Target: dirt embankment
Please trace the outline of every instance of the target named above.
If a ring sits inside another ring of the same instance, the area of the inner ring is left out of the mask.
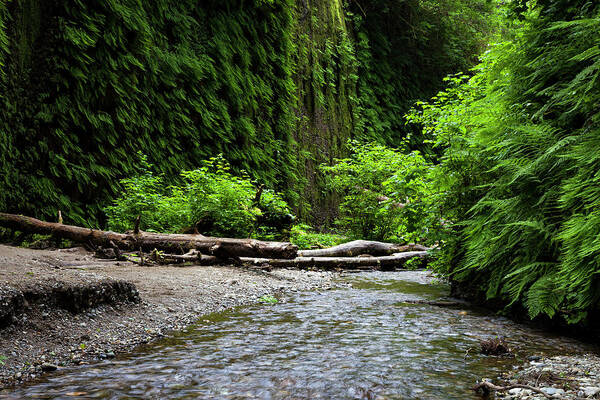
[[[262,296],[292,291],[332,287],[333,274],[325,272],[308,272],[285,269],[267,272],[230,267],[204,267],[198,266],[176,267],[141,267],[131,263],[99,260],[81,248],[54,251],[25,249],[0,245],[0,385],[7,387],[34,378],[40,374],[66,365],[81,364],[93,359],[114,357],[116,353],[130,350],[136,345],[150,341],[173,330],[179,330],[196,321],[201,315],[256,301]]]

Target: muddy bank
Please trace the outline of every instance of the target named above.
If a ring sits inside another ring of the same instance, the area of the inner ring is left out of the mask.
[[[262,296],[301,290],[331,288],[334,274],[325,272],[307,272],[283,269],[267,272],[228,267],[141,267],[130,263],[99,260],[81,248],[55,251],[24,249],[0,245],[0,359],[3,364],[0,369],[0,385],[7,387],[34,378],[43,372],[100,358],[112,358],[117,353],[130,350],[138,344],[146,343],[173,330],[180,330],[197,320],[201,315],[248,303],[254,303]]]
[[[4,328],[18,321],[21,316],[34,308],[41,309],[57,309],[66,310],[76,314],[104,304],[112,305],[120,303],[140,303],[138,290],[132,283],[121,280],[106,279],[101,281],[85,284],[58,282],[51,283],[37,282],[21,291],[10,286],[0,286],[0,328]]]

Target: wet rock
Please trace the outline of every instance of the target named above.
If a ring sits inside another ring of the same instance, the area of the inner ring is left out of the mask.
[[[485,340],[480,342],[481,352],[482,354],[491,355],[506,355],[511,354],[511,351],[507,344],[503,338],[490,338],[492,339]]]
[[[582,388],[583,394],[586,397],[594,397],[600,393],[600,387],[596,387],[594,386],[592,387],[586,387]]]
[[[504,378],[499,384],[504,385],[518,383],[538,388],[552,398],[569,399],[600,398],[600,357],[593,355],[578,355],[576,356],[558,356],[547,358],[541,358],[539,362],[535,361],[522,365],[517,372],[507,373]],[[519,393],[515,392],[498,393],[496,398],[513,399],[525,399],[534,400],[547,398],[537,393],[522,389]]]
[[[47,372],[49,372],[54,371],[58,369],[58,366],[50,363],[43,363],[40,367],[42,371]]]

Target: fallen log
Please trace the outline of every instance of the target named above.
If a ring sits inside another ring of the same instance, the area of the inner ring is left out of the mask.
[[[427,251],[414,251],[410,252],[398,253],[389,256],[371,257],[298,257],[294,259],[278,259],[256,258],[240,258],[241,262],[256,266],[268,265],[274,268],[296,268],[305,269],[309,268],[330,269],[335,269],[339,268],[350,269],[370,268],[384,270],[391,270],[402,267],[408,260],[415,258],[419,258],[423,259],[427,257]]]
[[[196,250],[203,254],[215,256],[220,258],[255,257],[286,259],[292,259],[297,256],[297,246],[286,242],[268,242],[249,239],[213,238],[199,235],[187,234],[163,234],[143,232],[118,233],[55,223],[45,222],[34,218],[12,214],[0,213],[0,226],[10,229],[28,233],[47,234],[81,243],[91,243],[96,246],[111,247],[115,246],[124,251],[137,251],[141,250],[150,252],[155,249],[173,253],[184,253],[190,250]]]
[[[324,249],[306,250],[300,250],[297,256],[304,257],[354,257],[365,254],[376,256],[388,256],[397,253],[413,251],[428,251],[427,247],[416,244],[401,245],[392,243],[386,243],[374,241],[356,240],[329,248]]]
[[[224,262],[224,260],[214,256],[204,255],[196,250],[191,250],[187,253],[182,255],[176,254],[167,254],[160,252],[155,249],[149,256],[150,259],[158,264],[174,264],[191,263],[195,265],[215,265]]]

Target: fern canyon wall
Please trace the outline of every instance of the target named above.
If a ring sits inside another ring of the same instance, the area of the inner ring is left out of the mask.
[[[367,2],[332,0],[158,0],[154,1],[124,0],[89,1],[79,0],[0,0],[0,171],[0,210],[52,219],[60,208],[69,222],[103,225],[102,209],[120,191],[118,179],[138,173],[144,155],[156,171],[176,180],[181,170],[195,168],[201,160],[221,154],[238,170],[245,170],[258,181],[283,193],[301,219],[317,224],[331,218],[336,199],[326,192],[317,166],[343,156],[348,139],[375,141],[395,145],[405,142],[418,149],[420,142],[404,124],[403,115],[414,101],[434,95],[446,74],[468,66],[480,45],[475,36],[450,40],[453,21],[440,19],[443,12],[437,2],[379,0]]]

